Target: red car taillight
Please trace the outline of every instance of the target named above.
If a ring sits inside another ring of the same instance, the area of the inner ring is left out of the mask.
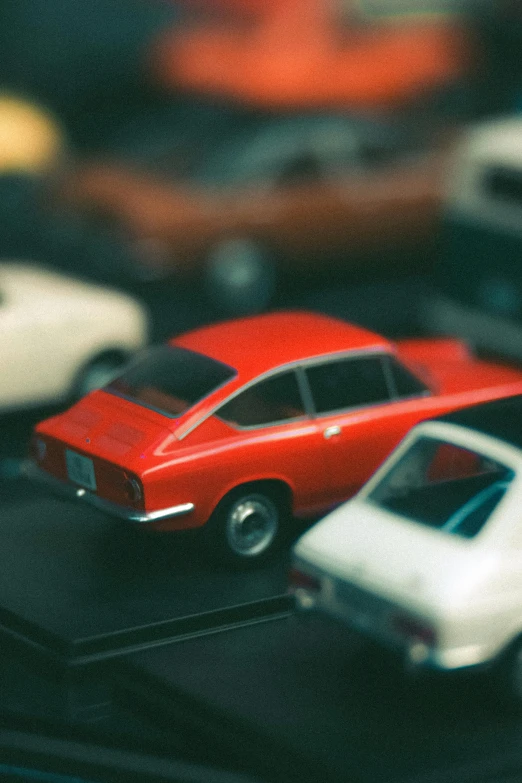
[[[143,511],[145,502],[143,485],[139,476],[119,466],[94,458],[94,467],[97,484],[96,493],[98,497],[128,508]]]
[[[321,587],[321,584],[319,579],[303,572],[296,568],[292,568],[289,573],[289,584],[290,590],[303,589],[314,591],[319,591]]]
[[[127,473],[125,473],[124,483],[123,486],[126,497],[130,505],[137,507],[141,507],[143,504],[144,493],[142,484],[138,477]]]
[[[433,647],[436,642],[436,634],[434,629],[429,625],[407,615],[396,613],[391,618],[391,626],[395,633],[412,642],[419,642],[429,647]]]
[[[296,602],[297,608],[304,610],[309,610],[315,607],[321,588],[321,582],[318,578],[306,573],[295,567],[289,571],[289,591],[293,596]]]

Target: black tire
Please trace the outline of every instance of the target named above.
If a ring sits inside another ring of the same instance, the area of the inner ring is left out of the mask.
[[[265,560],[276,548],[279,542],[284,514],[284,505],[280,495],[264,487],[243,486],[227,495],[218,505],[207,525],[208,543],[213,557],[217,555],[219,559],[237,565],[250,565]]]

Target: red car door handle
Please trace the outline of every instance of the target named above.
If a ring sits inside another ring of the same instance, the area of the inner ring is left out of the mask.
[[[339,435],[341,432],[341,427],[338,425],[334,425],[327,427],[323,432],[324,438],[327,439],[331,438],[332,436]]]

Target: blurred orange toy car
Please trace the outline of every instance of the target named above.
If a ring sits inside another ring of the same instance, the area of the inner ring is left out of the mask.
[[[223,0],[219,2],[190,3],[236,11],[236,20],[228,13],[224,19],[179,30],[165,38],[157,52],[158,71],[163,82],[213,95],[229,97],[268,109],[316,109],[381,110],[415,100],[418,96],[460,80],[469,69],[471,55],[469,31],[461,13],[464,3],[454,0],[315,0]]]
[[[156,79],[190,108],[167,124],[159,144],[150,143],[150,157],[143,150],[129,163],[116,158],[88,164],[70,175],[62,191],[68,204],[107,222],[134,247],[143,264],[163,273],[199,271],[207,298],[223,313],[235,315],[264,310],[286,286],[317,284],[320,272],[345,277],[349,269],[409,269],[429,263],[441,200],[441,161],[445,159],[448,128],[459,124],[450,95],[461,87],[473,65],[472,43],[459,0],[378,0],[331,4],[321,0],[184,0],[195,12],[193,21],[163,35],[149,55]],[[174,137],[181,126],[183,138],[181,154]],[[196,142],[202,124],[206,127],[205,144]],[[203,122],[198,107],[209,109]]]

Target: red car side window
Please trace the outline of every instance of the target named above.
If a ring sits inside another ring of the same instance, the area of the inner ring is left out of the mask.
[[[340,360],[330,361],[309,367],[306,371],[317,413],[324,413],[387,401],[391,398],[386,380],[381,356],[365,357],[355,358],[344,358]]]
[[[386,358],[390,370],[392,383],[394,387],[394,394],[399,398],[404,398],[428,394],[430,393],[429,388],[409,370],[402,365],[393,357],[390,356]]]
[[[267,425],[303,417],[307,414],[301,396],[295,371],[291,371],[260,381],[239,394],[219,409],[217,415],[229,423],[244,427]]]

